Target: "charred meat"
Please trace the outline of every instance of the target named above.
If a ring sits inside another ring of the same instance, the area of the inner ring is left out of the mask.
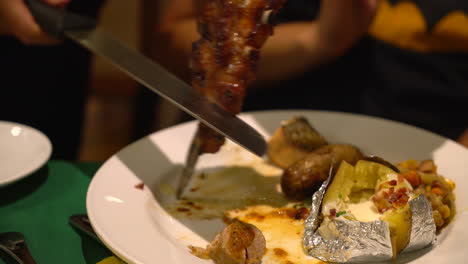
[[[231,113],[238,114],[241,110],[247,86],[255,79],[256,66],[261,48],[269,36],[273,34],[273,27],[269,18],[275,15],[286,0],[201,0],[201,7],[198,18],[197,27],[201,38],[193,43],[190,64],[192,76],[192,86],[214,103]],[[196,137],[202,141],[202,153],[216,153],[224,142],[224,137],[200,123]]]

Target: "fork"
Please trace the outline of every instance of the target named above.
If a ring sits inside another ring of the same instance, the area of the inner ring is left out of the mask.
[[[23,234],[19,232],[6,232],[0,234],[0,249],[4,251],[20,264],[36,264],[28,249],[25,238]]]

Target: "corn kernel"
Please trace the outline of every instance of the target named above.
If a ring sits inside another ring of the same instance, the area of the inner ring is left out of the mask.
[[[401,167],[412,170],[416,170],[417,169],[419,165],[418,161],[417,161],[413,159],[409,159],[409,160],[404,161],[401,163],[400,164]]]
[[[443,225],[444,224],[444,220],[443,220],[442,216],[439,211],[435,210],[434,209],[433,214],[434,221],[437,227],[439,227]]]
[[[444,205],[440,208],[441,212],[441,213],[444,219],[445,219],[449,218],[451,214],[451,210],[450,209],[447,205]]]
[[[431,186],[427,185],[426,187],[426,191],[428,194],[431,190]]]
[[[450,189],[451,190],[453,191],[455,188],[455,182],[449,179],[445,178],[445,182],[446,182]]]
[[[434,187],[436,188],[432,188],[431,191],[431,192],[437,195],[443,195],[444,193],[442,189],[438,187]]]

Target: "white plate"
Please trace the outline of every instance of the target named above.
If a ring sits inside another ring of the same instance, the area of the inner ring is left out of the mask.
[[[211,263],[197,258],[188,253],[187,245],[203,246],[223,227],[222,222],[215,220],[198,221],[182,220],[173,217],[162,207],[160,202],[167,198],[158,186],[163,181],[175,180],[177,172],[183,163],[192,135],[196,128],[195,122],[190,122],[155,133],[136,142],[123,149],[104,163],[92,180],[87,193],[87,210],[92,224],[101,240],[118,256],[130,263],[146,264],[157,263]],[[402,161],[408,159],[424,159],[433,158],[438,166],[440,173],[456,182],[456,190],[458,214],[454,220],[439,236],[439,244],[426,254],[410,258],[412,263],[466,263],[466,241],[468,241],[468,176],[468,150],[455,142],[417,128],[394,122],[360,115],[317,111],[267,111],[242,114],[242,118],[266,136],[270,135],[279,125],[282,120],[288,119],[295,115],[304,115],[331,143],[351,143],[360,147],[365,154],[381,156],[392,162]],[[220,166],[232,160],[233,152],[232,143],[228,142],[219,154],[202,156],[197,169]],[[146,185],[142,191],[133,186],[143,181]]]
[[[0,186],[9,184],[31,174],[45,164],[49,159],[52,152],[52,146],[50,140],[41,131],[26,125],[12,122],[0,121]]]

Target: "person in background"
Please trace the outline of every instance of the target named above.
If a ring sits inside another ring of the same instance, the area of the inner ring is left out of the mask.
[[[53,145],[52,159],[76,160],[79,150],[90,71],[91,54],[68,40],[59,41],[49,36],[41,30],[25,4],[23,0],[0,0],[0,86],[1,91],[0,114],[0,120],[4,120],[22,123],[40,130],[49,137]],[[72,11],[91,17],[97,17],[99,9],[103,2],[98,0],[86,1],[52,0],[43,0],[49,4],[61,8],[65,7]]]
[[[261,51],[256,84],[249,88],[242,111],[273,109],[317,109],[361,113],[399,121],[423,128],[461,142],[468,146],[467,133],[468,119],[465,106],[468,100],[468,2],[433,0],[429,1],[415,0],[354,0],[350,1],[334,0],[289,0],[278,15],[279,23]],[[191,43],[200,37],[196,31],[197,0],[172,0],[164,14],[161,30],[168,37],[169,58],[179,63],[178,67],[184,67],[187,71],[177,73],[188,81],[188,57],[191,51]]]

